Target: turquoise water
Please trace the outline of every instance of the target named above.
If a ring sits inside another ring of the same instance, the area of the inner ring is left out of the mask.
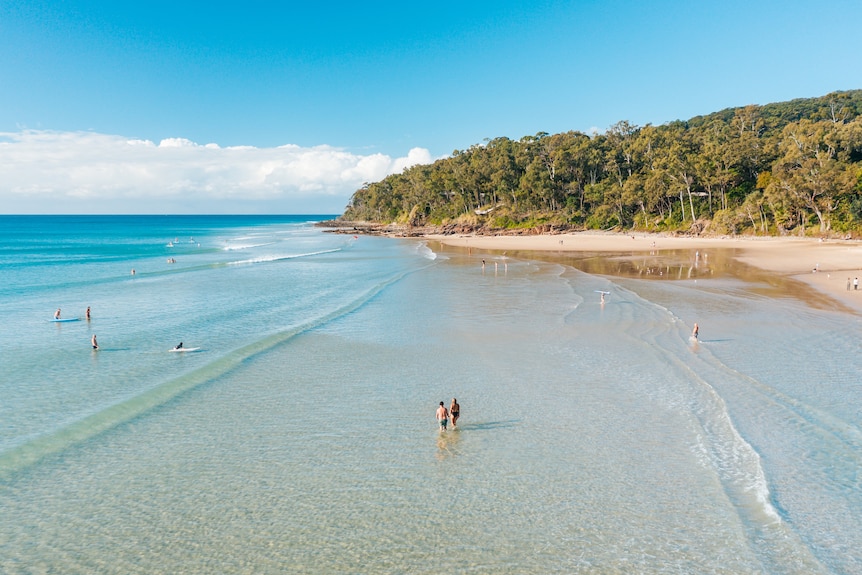
[[[0,335],[0,573],[862,573],[862,501],[858,317],[810,307],[791,298],[765,297],[756,280],[727,275],[714,279],[658,281],[587,274],[568,265],[443,248],[432,242],[327,234],[307,223],[315,217],[0,218],[0,307],[8,326]],[[434,420],[435,405],[454,396],[463,405],[459,429],[440,434]],[[58,306],[64,317],[83,317],[88,305],[93,318],[64,324],[49,321]],[[178,341],[201,350],[182,354],[168,352]],[[694,321],[701,325],[701,341],[688,339]],[[595,289],[611,292],[603,306]],[[94,332],[102,349],[89,348]]]

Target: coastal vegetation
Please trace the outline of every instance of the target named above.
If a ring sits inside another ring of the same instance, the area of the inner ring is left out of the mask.
[[[630,230],[717,234],[862,236],[862,90],[833,92],[822,97],[727,109],[707,115],[657,126],[637,126],[622,120],[603,133],[587,134],[575,131],[553,134],[541,132],[516,141],[502,137],[484,141],[428,165],[417,165],[375,183],[368,183],[354,193],[341,220],[474,230]]]

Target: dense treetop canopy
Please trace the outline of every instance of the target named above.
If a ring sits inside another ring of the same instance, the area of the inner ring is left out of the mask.
[[[353,194],[342,219],[426,225],[456,223],[493,228],[529,228],[549,223],[572,229],[599,229],[708,232],[716,234],[862,234],[862,90],[833,92],[823,97],[735,108],[659,126],[636,126],[622,120],[600,135],[569,132],[555,134],[539,133],[516,141],[505,138],[490,139],[429,165],[418,165],[374,183],[367,184]]]

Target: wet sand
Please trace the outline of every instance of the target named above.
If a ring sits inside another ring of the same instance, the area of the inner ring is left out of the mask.
[[[513,257],[518,252],[538,252],[559,259],[571,258],[577,268],[594,273],[672,279],[698,279],[698,269],[708,268],[713,275],[723,267],[732,266],[736,275],[745,266],[761,271],[761,277],[772,276],[770,283],[777,283],[776,288],[786,290],[817,307],[862,314],[862,289],[854,289],[853,280],[858,277],[862,283],[862,242],[846,240],[821,240],[805,238],[710,238],[676,237],[647,234],[582,233],[528,236],[455,236],[429,235],[428,239],[450,246],[487,251]]]

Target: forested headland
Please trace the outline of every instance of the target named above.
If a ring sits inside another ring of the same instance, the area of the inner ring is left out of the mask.
[[[657,126],[636,126],[622,120],[600,135],[572,131],[555,134],[539,133],[516,141],[504,137],[488,140],[428,165],[417,165],[375,183],[368,183],[354,193],[341,220],[401,224],[407,226],[439,226],[453,230],[601,230],[763,235],[862,236],[862,89],[779,103],[740,107]]]

